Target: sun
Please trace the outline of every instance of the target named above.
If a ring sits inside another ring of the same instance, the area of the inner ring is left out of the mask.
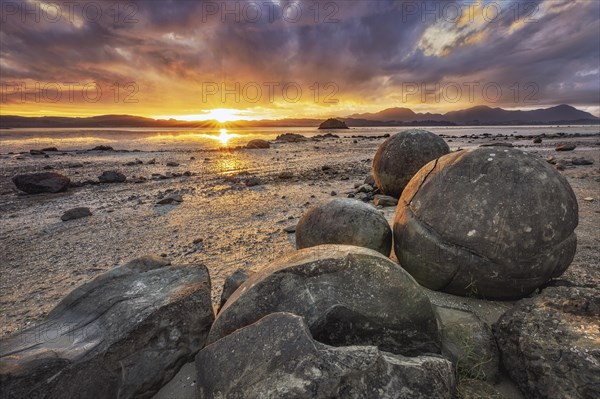
[[[241,117],[240,111],[233,109],[219,108],[217,109],[213,109],[206,113],[205,116],[208,119],[213,119],[221,123],[233,121]]]
[[[204,110],[201,114],[178,115],[171,115],[155,116],[156,119],[173,119],[185,121],[206,121],[213,120],[220,123],[224,123],[243,119],[247,119],[251,120],[256,118],[252,116],[252,112],[243,110],[224,108],[216,108],[209,110]]]

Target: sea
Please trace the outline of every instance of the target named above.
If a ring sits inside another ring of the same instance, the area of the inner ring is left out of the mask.
[[[50,147],[56,147],[61,150],[83,150],[92,148],[98,145],[107,145],[124,150],[157,151],[197,150],[212,149],[244,145],[250,140],[258,138],[268,140],[272,140],[282,133],[295,133],[310,137],[329,132],[343,137],[362,136],[380,136],[386,134],[394,134],[406,129],[406,127],[359,127],[346,130],[319,130],[313,127],[284,128],[280,127],[256,128],[242,128],[216,127],[195,129],[185,128],[22,128],[0,129],[0,153],[19,152]],[[453,137],[487,134],[494,136],[537,136],[543,134],[600,134],[600,125],[569,125],[553,126],[537,125],[535,126],[450,126],[418,127],[441,135]]]

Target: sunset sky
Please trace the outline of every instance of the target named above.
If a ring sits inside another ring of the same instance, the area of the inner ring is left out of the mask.
[[[6,115],[40,116],[44,115],[87,116],[113,113],[177,119],[247,119],[343,116],[359,112],[374,112],[391,107],[407,107],[419,112],[443,112],[479,105],[524,109],[541,108],[565,103],[600,115],[600,1],[581,0],[446,2],[424,1],[168,1],[79,2],[1,1],[0,58],[2,91],[1,114]]]

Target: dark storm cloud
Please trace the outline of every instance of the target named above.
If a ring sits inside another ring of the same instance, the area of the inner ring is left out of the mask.
[[[116,18],[110,3],[89,2],[102,7],[102,18],[87,18],[81,11],[87,2],[81,2],[72,21],[62,17],[58,22],[24,16],[5,4],[23,7],[25,2],[2,2],[2,27],[0,31],[2,81],[25,79],[44,81],[93,81],[108,82],[134,80],[158,90],[180,85],[194,88],[207,81],[248,82],[336,82],[342,98],[359,98],[375,101],[386,95],[393,99],[405,83],[431,84],[449,82],[496,82],[506,88],[515,83],[536,82],[540,104],[569,103],[594,106],[599,103],[599,65],[600,1],[549,1],[493,2],[485,0],[480,8],[472,10],[476,17],[469,21],[464,14],[470,9],[460,2],[382,1],[347,1],[349,2],[273,1],[267,8],[264,1],[154,1],[122,2]],[[491,21],[480,16],[483,8],[489,13],[501,8],[502,14]],[[499,105],[523,105],[509,97],[501,100]],[[462,8],[463,19],[452,19],[452,10]],[[253,20],[257,7],[262,17]],[[298,9],[303,15],[296,19]]]

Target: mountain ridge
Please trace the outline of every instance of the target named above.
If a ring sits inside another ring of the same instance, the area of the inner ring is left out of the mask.
[[[402,126],[505,125],[576,124],[600,124],[600,118],[566,104],[562,104],[557,106],[526,111],[520,110],[506,110],[498,107],[494,108],[485,105],[472,107],[467,109],[448,112],[444,114],[426,113],[416,113],[409,108],[399,107],[390,108],[374,113],[353,114],[346,117],[337,117],[351,127]],[[54,116],[28,117],[9,115],[0,115],[0,128],[94,128],[127,127],[201,128],[223,125],[216,121],[184,121],[173,119],[155,119],[132,115],[111,114],[88,117],[58,117]],[[243,120],[228,122],[224,124],[233,127],[318,127],[323,120],[311,118],[298,118],[294,119],[266,120]]]

